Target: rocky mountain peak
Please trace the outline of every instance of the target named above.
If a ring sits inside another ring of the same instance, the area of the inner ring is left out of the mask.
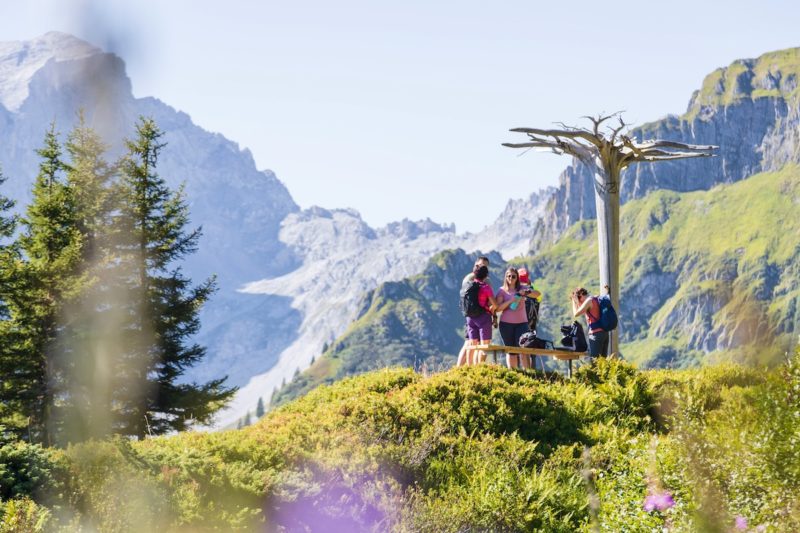
[[[716,69],[705,78],[700,89],[693,94],[687,110],[687,115],[691,117],[704,114],[713,109],[734,104],[743,99],[757,99],[771,97],[795,98],[800,70],[800,48],[791,48],[764,54],[754,59],[740,59],[733,62],[727,67]]]
[[[25,41],[14,41],[0,42],[0,103],[9,111],[17,111],[28,97],[30,81],[36,73],[50,61],[58,62],[86,58],[90,56],[104,53],[99,48],[95,47],[84,41],[66,33],[53,31],[33,39]]]
[[[409,240],[433,233],[448,233],[455,234],[455,226],[452,224],[440,224],[431,220],[429,217],[424,220],[416,221],[405,219],[399,222],[393,222],[377,231],[381,237],[388,237]]]

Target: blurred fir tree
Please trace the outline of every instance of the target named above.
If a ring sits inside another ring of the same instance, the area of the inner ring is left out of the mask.
[[[264,416],[265,412],[264,404],[263,399],[262,397],[259,397],[256,408],[255,415],[257,419],[259,419]]]

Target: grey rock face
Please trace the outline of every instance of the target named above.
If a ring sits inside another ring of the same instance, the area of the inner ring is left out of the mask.
[[[718,184],[735,182],[762,171],[776,170],[791,162],[800,162],[800,109],[795,98],[789,96],[798,82],[795,74],[772,71],[758,78],[754,71],[755,59],[735,62],[746,69],[730,80],[721,74],[715,88],[717,95],[732,93],[732,103],[703,103],[695,93],[690,102],[688,112],[681,117],[673,116],[633,129],[629,134],[639,140],[656,139],[670,140],[692,144],[711,144],[719,146],[718,157],[633,165],[623,172],[621,183],[621,202],[642,197],[654,190],[665,189],[683,192],[708,189]],[[595,218],[596,212],[591,169],[575,160],[559,177],[559,186],[534,244],[555,242],[562,233],[577,220]],[[753,94],[759,90],[775,90],[776,96]]]

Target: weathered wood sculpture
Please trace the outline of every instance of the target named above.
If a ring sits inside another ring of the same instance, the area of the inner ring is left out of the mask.
[[[521,143],[503,143],[503,146],[514,148],[541,149],[572,156],[593,170],[597,217],[600,287],[609,285],[613,304],[619,309],[619,224],[620,218],[619,181],[622,170],[635,163],[667,161],[688,158],[713,156],[717,147],[711,145],[701,146],[662,140],[649,140],[639,141],[623,133],[627,125],[617,113],[608,116],[587,117],[593,124],[592,130],[560,124],[561,129],[515,128],[509,131],[527,134],[530,141]],[[612,353],[618,350],[619,329],[612,332],[610,349]],[[601,132],[601,125],[613,117],[618,117],[619,125],[615,127],[608,127],[605,132]]]

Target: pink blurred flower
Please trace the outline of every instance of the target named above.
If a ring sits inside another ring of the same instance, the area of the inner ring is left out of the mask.
[[[747,530],[748,524],[748,522],[746,518],[740,515],[735,517],[735,529],[740,531],[744,531]]]
[[[649,493],[647,496],[643,507],[645,511],[650,512],[657,510],[661,512],[665,511],[675,505],[675,503],[670,492],[668,491],[660,491],[662,492]]]

